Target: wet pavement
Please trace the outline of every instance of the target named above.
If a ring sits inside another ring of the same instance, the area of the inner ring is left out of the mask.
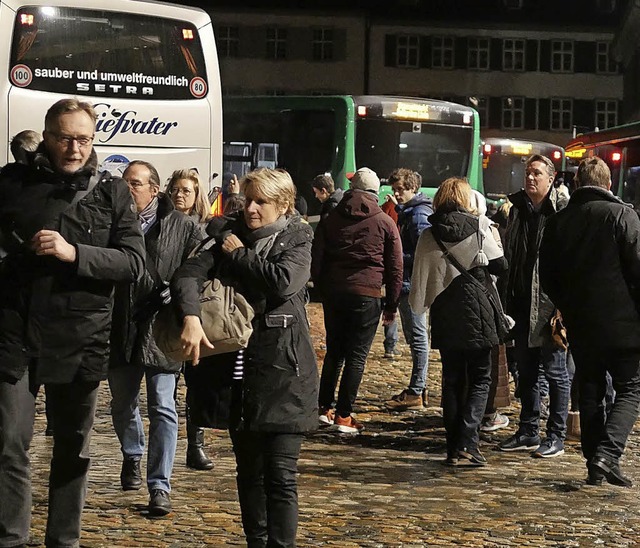
[[[632,433],[622,466],[635,483],[633,488],[585,486],[586,469],[576,441],[568,441],[565,455],[552,459],[533,459],[526,453],[504,453],[494,450],[496,443],[512,433],[517,421],[518,405],[502,410],[512,420],[508,428],[482,435],[481,448],[489,462],[488,467],[443,467],[445,448],[439,396],[440,365],[436,351],[431,353],[429,380],[429,407],[422,411],[388,413],[382,402],[405,387],[411,368],[408,346],[400,345],[403,355],[395,360],[384,360],[381,328],[372,348],[356,408],[357,417],[367,427],[359,437],[323,431],[309,436],[304,445],[299,465],[300,520],[297,545],[341,547],[400,547],[411,548],[437,546],[492,547],[623,547],[640,545],[640,464],[638,431]],[[235,461],[226,432],[207,430],[207,451],[216,463],[213,471],[193,471],[185,467],[184,386],[178,391],[181,410],[179,443],[172,481],[173,512],[164,518],[152,518],[146,514],[147,490],[122,492],[119,481],[121,458],[118,442],[110,423],[108,386],[103,382],[92,445],[92,462],[81,544],[86,547],[184,547],[244,545],[235,486]],[[32,450],[34,505],[31,546],[41,546],[44,537],[47,474],[52,442],[45,434],[44,408],[40,402]],[[311,304],[310,311],[316,348],[322,357],[322,321],[319,305]]]

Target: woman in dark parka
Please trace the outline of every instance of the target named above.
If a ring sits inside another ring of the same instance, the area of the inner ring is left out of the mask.
[[[241,182],[246,201],[243,214],[223,220],[215,219],[207,229],[217,243],[181,266],[172,282],[172,295],[183,323],[182,340],[185,351],[197,366],[201,344],[210,346],[200,322],[198,296],[202,283],[216,272],[224,279],[232,280],[254,308],[253,334],[240,359],[232,354],[207,357],[197,368],[207,368],[215,374],[225,376],[230,395],[229,416],[223,408],[215,411],[215,419],[225,423],[227,418],[237,463],[237,481],[244,530],[249,547],[294,547],[298,516],[296,473],[303,434],[317,427],[317,367],[306,315],[306,285],[310,275],[312,229],[294,213],[295,188],[289,175],[283,171],[260,168],[246,175]],[[228,399],[222,387],[216,398],[221,408]],[[217,362],[223,367],[209,367],[208,361]]]

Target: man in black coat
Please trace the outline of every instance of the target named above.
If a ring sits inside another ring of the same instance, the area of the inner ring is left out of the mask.
[[[512,331],[514,337],[521,405],[518,429],[515,434],[499,443],[498,448],[503,451],[533,451],[532,456],[544,458],[563,456],[570,388],[570,383],[566,363],[566,350],[557,347],[551,337],[550,320],[555,314],[555,304],[541,288],[539,281],[539,246],[547,220],[566,204],[566,198],[553,187],[555,168],[550,158],[535,154],[526,161],[524,189],[509,196],[512,205],[509,215],[504,244],[505,253],[509,266],[504,292],[506,312],[515,319],[515,326]],[[539,372],[541,364],[549,384],[549,417],[546,424],[546,438],[541,440],[539,433],[540,425],[540,405]]]
[[[78,547],[89,465],[89,444],[100,380],[106,379],[113,300],[114,283],[135,281],[144,269],[144,243],[129,190],[122,179],[96,173],[96,156],[93,150],[96,116],[91,104],[64,98],[49,109],[45,118],[44,142],[28,158],[27,164],[8,164],[0,174],[0,245],[7,254],[0,267],[0,546],[25,546],[29,538],[31,507],[30,469],[28,451],[33,433],[36,395],[41,384],[46,386],[47,404],[55,422],[53,454],[49,479],[49,504],[45,543],[49,547]]]
[[[583,161],[577,171],[578,186],[565,209],[549,219],[540,249],[540,272],[542,285],[562,313],[575,362],[579,393],[582,450],[587,462],[589,484],[600,484],[604,476],[609,483],[629,487],[632,482],[620,472],[619,463],[629,434],[637,417],[640,403],[640,299],[640,221],[635,211],[610,192],[611,178],[607,164],[597,156]],[[606,415],[604,401],[607,372],[611,375],[616,395],[611,411]]]
[[[153,515],[165,515],[171,511],[170,484],[178,433],[178,418],[174,396],[177,374],[182,364],[168,359],[156,345],[152,332],[153,321],[162,303],[161,293],[165,290],[168,296],[168,280],[202,239],[202,232],[195,220],[176,210],[168,196],[159,193],[160,183],[158,173],[152,164],[142,161],[132,161],[122,175],[131,190],[144,235],[147,253],[145,273],[139,281],[117,286],[111,342],[111,366],[109,372],[109,383],[112,395],[111,405],[113,425],[121,445],[123,456],[121,483],[123,490],[138,490],[142,484],[140,466],[145,444],[145,436],[138,401],[142,378],[146,381],[148,416],[150,421],[147,466],[147,485],[150,496],[148,510]]]

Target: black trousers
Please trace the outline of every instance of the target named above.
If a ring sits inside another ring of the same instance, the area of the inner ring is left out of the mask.
[[[237,465],[237,484],[244,532],[246,537],[248,548],[292,548],[296,546],[296,536],[298,520],[297,468],[303,434],[268,433],[240,431],[230,431]]]
[[[440,348],[442,364],[442,400],[443,416],[446,432],[447,450],[450,455],[460,449],[467,448],[473,449],[477,448],[479,439],[479,427],[486,407],[491,381],[491,348],[472,350],[460,350],[449,348]]]
[[[618,461],[622,455],[629,435],[638,416],[640,401],[640,350],[597,349],[572,345],[572,352],[576,367],[576,376],[579,388],[579,400],[582,450],[587,462],[595,456],[601,456]],[[611,375],[615,398],[608,414],[606,411],[605,396],[607,389],[607,372]]]
[[[54,442],[49,479],[49,499],[45,543],[48,548],[75,548],[79,546],[82,512],[85,500],[89,465],[89,444],[97,400],[99,383],[77,381],[71,383],[46,385],[47,405],[54,421]],[[31,515],[31,483],[30,464],[28,452],[33,434],[33,427],[35,411],[35,397],[39,388],[31,383],[28,372],[17,382],[0,377],[0,548],[24,544],[28,541]]]
[[[382,310],[381,298],[377,298],[345,293],[337,293],[326,297],[323,304],[327,349],[322,368],[319,391],[319,408],[330,408],[334,401],[336,387],[344,365],[336,405],[336,413],[342,417],[348,417],[352,412],[364,371],[367,358],[379,324]]]

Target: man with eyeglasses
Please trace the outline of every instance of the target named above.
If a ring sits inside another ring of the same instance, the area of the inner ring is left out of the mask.
[[[156,345],[153,336],[153,321],[163,301],[163,295],[168,293],[168,282],[176,270],[202,239],[202,231],[194,220],[175,209],[169,196],[160,192],[160,180],[156,168],[148,162],[136,160],[130,163],[123,173],[123,177],[129,186],[143,230],[147,252],[145,272],[141,279],[128,284],[119,284],[116,290],[111,345],[111,357],[108,378],[112,396],[111,408],[113,425],[121,445],[123,460],[120,479],[123,490],[139,490],[142,484],[140,464],[145,447],[145,435],[139,407],[139,395],[142,378],[145,377],[149,423],[146,481],[149,493],[148,511],[152,515],[167,515],[172,509],[170,498],[170,481],[175,456],[178,433],[178,418],[174,396],[176,376],[183,364],[168,359]]]
[[[122,179],[96,171],[97,158],[92,146],[97,116],[91,104],[64,98],[53,105],[45,116],[44,140],[35,152],[27,154],[26,164],[9,164],[0,171],[0,245],[5,255],[0,268],[0,547],[25,546],[29,538],[31,507],[31,483],[28,451],[33,434],[36,395],[41,384],[46,385],[47,401],[56,426],[49,479],[49,503],[45,542],[47,547],[78,547],[89,465],[89,444],[100,381],[106,379],[114,286],[137,279],[144,271],[144,242],[129,190]]]
[[[509,267],[504,294],[506,311],[517,321],[513,330],[518,371],[521,408],[519,427],[515,434],[500,443],[497,447],[503,451],[533,451],[532,456],[546,458],[556,457],[564,454],[564,444],[570,392],[570,383],[566,365],[566,349],[556,347],[551,336],[550,321],[557,309],[539,284],[539,251],[542,235],[548,218],[566,205],[568,199],[554,187],[555,167],[550,159],[541,155],[533,155],[526,161],[524,189],[508,196],[513,205],[509,213],[504,244],[504,248]],[[541,440],[539,433],[540,413],[539,369],[541,363],[549,385],[549,415],[546,426],[546,438]]]

